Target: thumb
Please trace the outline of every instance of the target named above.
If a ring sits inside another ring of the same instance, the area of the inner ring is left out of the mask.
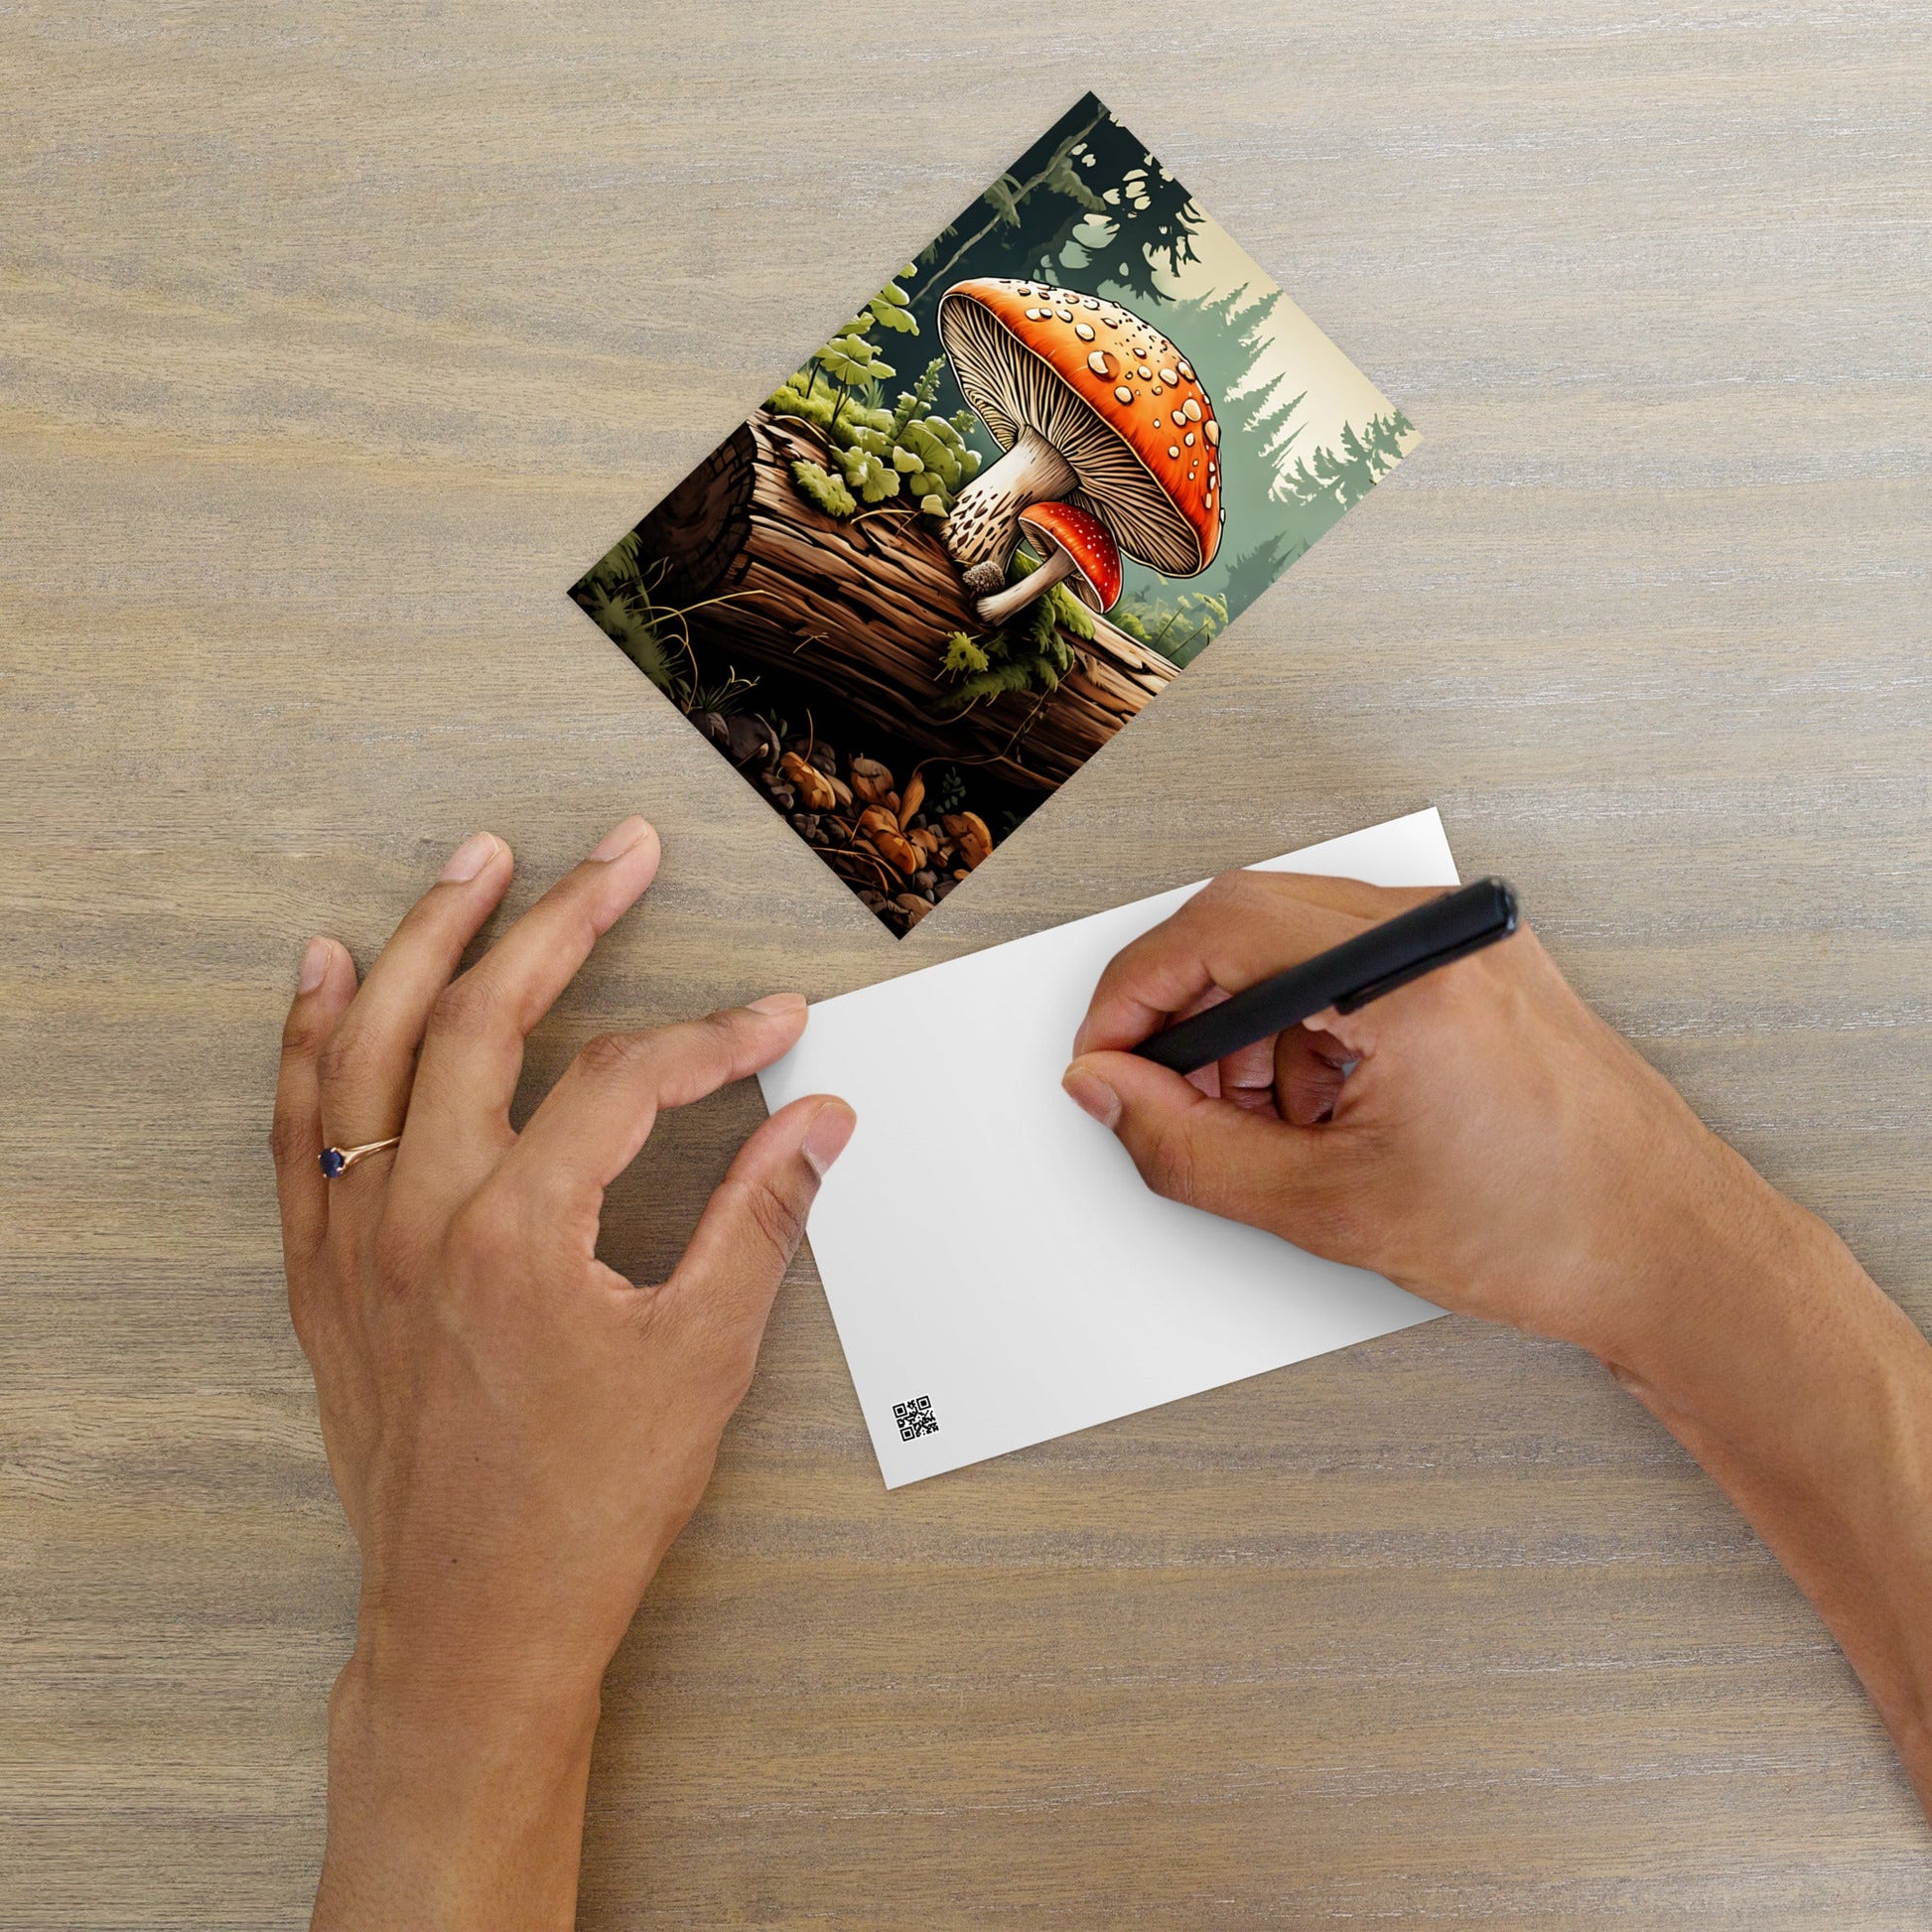
[[[1149,1188],[1163,1196],[1271,1231],[1316,1253],[1335,1254],[1334,1209],[1337,1152],[1333,1128],[1297,1126],[1206,1095],[1182,1076],[1131,1052],[1105,1051],[1076,1057],[1063,1076],[1063,1086],[1081,1107],[1117,1134]]]
[[[773,1115],[746,1141],[703,1212],[686,1251],[658,1298],[662,1311],[701,1341],[714,1343],[739,1361],[747,1383],[771,1303],[803,1235],[809,1210],[822,1176],[850,1141],[857,1117],[844,1101],[823,1095],[800,1098]]]

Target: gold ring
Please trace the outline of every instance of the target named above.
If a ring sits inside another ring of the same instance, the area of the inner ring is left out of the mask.
[[[319,1157],[322,1173],[329,1179],[335,1179],[367,1156],[398,1146],[402,1136],[397,1136],[347,1149],[332,1147],[326,1148]]]

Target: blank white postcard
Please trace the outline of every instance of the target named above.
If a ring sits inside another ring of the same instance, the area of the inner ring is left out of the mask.
[[[858,1129],[813,1206],[809,1237],[886,1484],[890,1489],[1412,1325],[1442,1311],[1374,1275],[1314,1258],[1274,1237],[1162,1199],[1148,1191],[1114,1136],[1079,1112],[1058,1085],[1073,1035],[1106,961],[1200,889],[1191,885],[815,1005],[798,1046],[759,1077],[769,1108],[814,1091],[841,1094],[857,1109]],[[1257,869],[1342,876],[1386,886],[1455,886],[1458,877],[1438,813],[1431,809],[1267,862]],[[934,1224],[934,1196],[971,1203]]]

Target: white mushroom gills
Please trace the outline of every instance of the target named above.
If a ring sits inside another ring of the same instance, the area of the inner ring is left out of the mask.
[[[1215,550],[1214,515],[1192,487],[1200,459],[1191,425],[1206,423],[1209,444],[1215,441],[1211,404],[1203,393],[1189,416],[1179,383],[1194,380],[1191,368],[1160,332],[1117,303],[1042,284],[994,281],[1012,304],[1004,324],[994,298],[967,284],[940,303],[941,339],[969,402],[1007,453],[962,491],[946,528],[945,543],[975,596],[991,597],[1005,590],[1004,561],[1019,533],[1018,516],[1028,501],[1077,499],[1100,515],[1125,553],[1170,576],[1195,575]],[[1075,481],[1050,488],[1014,473],[1054,468]],[[1167,454],[1173,468],[1158,476],[1134,455],[1137,448]],[[1110,353],[1094,345],[1083,313],[1115,333]],[[1187,437],[1189,448],[1159,439],[1172,418],[1173,437]],[[1027,457],[1029,439],[1045,445],[1045,461]],[[1048,318],[1064,326],[1064,333],[1038,327]]]

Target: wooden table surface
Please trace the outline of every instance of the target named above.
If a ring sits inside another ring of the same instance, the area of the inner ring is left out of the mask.
[[[297,1924],[321,1851],[326,1692],[349,1645],[355,1577],[284,1307],[264,1135],[277,1027],[307,933],[332,929],[366,958],[451,845],[481,824],[513,840],[531,890],[633,807],[664,828],[666,871],[540,1035],[537,1085],[585,1035],[786,985],[824,995],[1435,800],[1466,870],[1508,872],[1570,974],[1772,1178],[1826,1215],[1920,1320],[1932,1319],[1927,718],[1932,13],[1924,4],[1228,0],[1210,9],[539,4],[26,5],[0,12],[0,1918],[10,1929]],[[1577,1353],[1454,1318],[890,1496],[881,1487],[810,1259],[800,1257],[704,1510],[672,1555],[611,1676],[584,1870],[584,1925],[1036,1926],[1423,1924],[1932,1927],[1932,1840],[1853,1677],[1797,1592],[1677,1447]],[[563,588],[839,319],[1091,84],[1422,427],[1423,448],[913,937],[896,944],[564,599]],[[633,1271],[662,1268],[759,1104],[746,1087],[673,1121],[615,1199],[609,1253]]]

